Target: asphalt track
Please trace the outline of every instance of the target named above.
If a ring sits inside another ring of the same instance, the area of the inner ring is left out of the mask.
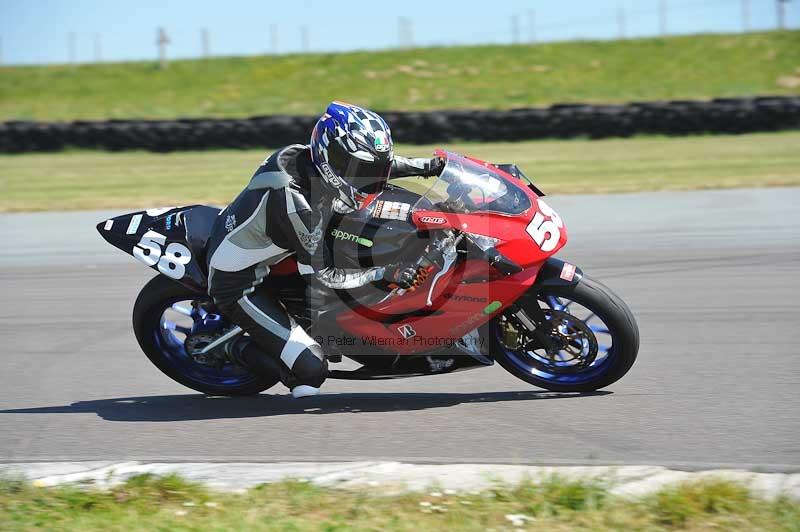
[[[731,467],[776,471],[800,471],[800,394],[798,303],[800,244],[799,188],[549,198],[569,227],[571,241],[562,255],[613,288],[629,303],[639,321],[642,341],[640,359],[628,375],[603,393],[581,396],[537,391],[497,367],[442,376],[379,382],[328,381],[324,396],[298,402],[277,391],[249,399],[207,398],[168,380],[140,353],[130,328],[130,312],[136,293],[152,272],[101,240],[92,227],[109,213],[0,215],[0,291],[3,303],[0,313],[0,461],[93,460],[277,461],[282,460],[401,460],[405,461],[558,464],[656,464],[688,469]]]

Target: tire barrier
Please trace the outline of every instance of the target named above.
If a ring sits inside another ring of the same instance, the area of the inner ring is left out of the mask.
[[[414,144],[442,143],[462,140],[473,141],[507,141],[552,138],[586,137],[590,138],[625,137],[639,134],[683,135],[707,133],[743,133],[800,129],[800,97],[756,97],[716,99],[707,101],[636,102],[619,105],[560,104],[545,108],[523,108],[507,110],[463,110],[420,112],[381,112],[391,126],[395,141]],[[67,148],[83,148],[112,150],[145,150],[157,152],[219,148],[256,148],[275,147],[297,142],[306,143],[317,117],[276,115],[237,119],[203,119],[78,121],[59,123],[12,121],[0,123],[0,153],[57,151]]]

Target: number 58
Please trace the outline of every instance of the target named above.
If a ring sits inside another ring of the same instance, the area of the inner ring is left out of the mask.
[[[132,250],[133,256],[148,266],[157,265],[159,272],[174,279],[181,279],[185,274],[185,265],[191,261],[191,252],[185,245],[175,242],[170,243],[162,253],[162,248],[166,242],[166,237],[157,232],[148,230]]]

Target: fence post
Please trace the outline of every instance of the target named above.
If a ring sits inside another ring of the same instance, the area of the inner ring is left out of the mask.
[[[532,44],[536,42],[536,24],[535,11],[532,9],[527,11],[527,17],[528,41]]]
[[[206,27],[201,30],[201,40],[202,58],[207,59],[210,54],[209,31]]]
[[[776,0],[777,19],[778,29],[781,30],[786,30],[785,21],[785,5],[789,0]]]
[[[170,41],[163,27],[159,27],[157,30],[157,39],[156,43],[158,47],[159,63],[159,69],[166,69],[168,65],[167,61],[166,52],[166,46]]]

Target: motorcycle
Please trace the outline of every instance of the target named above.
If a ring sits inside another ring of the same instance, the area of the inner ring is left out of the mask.
[[[324,292],[308,288],[291,256],[274,265],[259,290],[269,290],[322,346],[331,361],[330,379],[387,379],[447,373],[498,364],[523,381],[551,391],[584,392],[604,388],[624,376],[635,362],[640,344],[636,319],[623,301],[607,287],[585,275],[579,267],[554,256],[567,242],[567,229],[558,214],[541,198],[545,195],[516,165],[489,163],[443,150],[435,151],[446,163],[439,177],[392,179],[380,193],[369,195],[361,211],[333,218],[323,240],[338,266],[358,268],[412,262],[429,275],[415,291],[369,286],[356,289]],[[261,378],[226,358],[224,345],[246,332],[224,317],[207,294],[206,246],[210,230],[221,210],[210,206],[198,205],[134,212],[100,222],[96,227],[106,241],[159,272],[140,291],[133,310],[133,329],[142,351],[162,372],[187,387],[211,395],[254,395],[275,385],[279,380]],[[339,369],[339,363],[356,367]]]

